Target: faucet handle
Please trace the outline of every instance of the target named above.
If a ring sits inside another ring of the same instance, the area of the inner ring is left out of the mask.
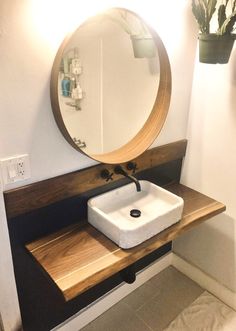
[[[106,180],[107,183],[109,180],[113,180],[113,173],[112,173],[107,169],[103,169],[100,174],[101,178]]]
[[[134,174],[138,168],[137,167],[137,163],[131,161],[126,164],[126,169],[128,170],[132,170],[132,174]]]
[[[114,168],[115,175],[116,174],[126,176],[127,174],[121,165],[116,165]]]

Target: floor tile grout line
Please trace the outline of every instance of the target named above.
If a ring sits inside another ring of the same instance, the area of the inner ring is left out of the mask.
[[[154,331],[147,323],[146,321],[145,321],[141,318],[140,317],[137,313],[137,311],[131,307],[128,303],[124,302],[122,303],[129,308],[135,316],[135,317],[146,325],[150,331]]]
[[[136,309],[135,308],[135,312],[139,312],[144,306],[149,304],[156,296],[159,296],[156,294],[152,296],[139,307]]]
[[[143,309],[145,305],[149,305],[150,301],[152,301],[155,296],[151,298],[143,304],[136,310],[134,310],[138,313],[141,309]]]
[[[144,323],[148,328],[150,331],[154,331],[148,323],[137,315],[136,311],[134,311],[134,313],[137,319]]]

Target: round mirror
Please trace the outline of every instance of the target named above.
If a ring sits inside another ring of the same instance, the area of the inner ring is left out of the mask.
[[[132,12],[125,9],[113,9],[89,19],[73,33],[65,39],[58,51],[53,66],[51,78],[51,102],[54,115],[59,128],[66,139],[74,148],[84,153],[95,160],[106,163],[121,163],[131,160],[145,151],[158,135],[164,123],[168,111],[171,91],[171,75],[168,57],[164,46],[157,33],[145,24],[141,18]]]

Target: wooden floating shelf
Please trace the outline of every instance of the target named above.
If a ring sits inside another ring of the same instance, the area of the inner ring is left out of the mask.
[[[31,253],[36,260],[48,274],[62,293],[66,301],[70,300],[106,279],[145,256],[174,239],[184,232],[206,220],[222,212],[226,209],[223,204],[181,184],[173,184],[166,187],[168,190],[180,196],[184,199],[184,207],[182,219],[177,223],[136,247],[126,250],[120,248],[101,233],[84,221],[82,225],[81,223],[66,228],[58,232],[26,245],[27,250]]]

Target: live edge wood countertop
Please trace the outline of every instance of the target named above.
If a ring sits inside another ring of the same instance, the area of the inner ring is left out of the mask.
[[[31,253],[36,260],[48,274],[62,293],[66,301],[70,300],[133,263],[157,249],[166,243],[171,241],[189,229],[206,220],[224,211],[225,207],[223,204],[183,185],[176,183],[165,188],[180,196],[184,199],[184,207],[182,219],[178,222],[150,239],[133,248],[126,250],[120,248],[101,233],[88,224],[86,220],[82,223],[65,228],[58,232],[33,242],[26,245],[27,250]]]

